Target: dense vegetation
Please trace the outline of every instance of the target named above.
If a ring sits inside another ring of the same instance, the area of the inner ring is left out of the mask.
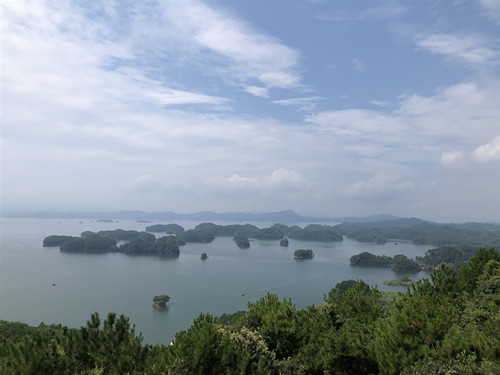
[[[199,230],[193,229],[191,229],[186,231],[177,233],[176,238],[181,242],[188,243],[186,242],[197,243],[208,243],[212,242],[215,238],[215,236],[211,233]]]
[[[156,224],[147,227],[144,229],[148,232],[157,233],[176,234],[184,231],[184,229],[181,225],[175,224]]]
[[[294,239],[300,240],[315,241],[342,241],[343,239],[342,234],[341,236],[335,227],[324,225],[311,224],[302,229],[301,228],[297,228],[289,232],[288,237]]]
[[[285,247],[289,246],[289,240],[286,238],[282,239],[280,241],[280,246]]]
[[[314,256],[314,254],[312,250],[310,249],[296,249],[294,253],[294,258],[297,259],[312,259]]]
[[[250,246],[249,238],[242,234],[236,234],[233,238],[233,240],[239,248],[249,248]]]
[[[46,247],[57,247],[61,246],[64,242],[66,242],[79,239],[79,237],[70,236],[62,235],[50,235],[52,236],[45,237],[43,241],[43,246]]]
[[[472,223],[460,224],[439,224],[426,222],[416,219],[403,219],[384,223],[345,223],[335,227],[338,231],[349,238],[355,239],[362,242],[385,243],[388,239],[408,240],[416,244],[441,246],[452,245],[463,245],[472,246],[476,248],[483,247],[500,247],[500,225]]]
[[[431,280],[420,280],[405,293],[398,295],[385,294],[361,281],[348,280],[338,284],[325,296],[323,304],[298,310],[291,301],[272,294],[248,305],[248,310],[215,318],[208,314],[201,314],[187,331],[178,332],[172,345],[143,345],[141,335],[137,335],[126,317],[111,313],[103,323],[97,313],[92,315],[86,326],[76,329],[46,326],[31,327],[18,323],[0,322],[0,374],[247,374],[479,374],[499,374],[500,367],[500,253],[484,249],[457,270],[443,264],[431,274]]]
[[[415,281],[412,279],[407,275],[405,275],[398,279],[384,281],[385,286],[386,285],[393,286],[411,286]]]
[[[166,308],[166,304],[170,301],[170,297],[167,295],[158,295],[154,296],[152,301],[155,307],[160,308]]]
[[[52,246],[59,246],[61,252],[84,253],[95,253],[120,252],[129,255],[157,255],[171,257],[177,257],[180,253],[179,246],[184,242],[180,242],[177,237],[171,236],[164,236],[157,239],[154,235],[146,232],[128,231],[119,229],[112,231],[101,231],[96,233],[88,231],[82,233],[81,237],[59,236],[50,236],[45,238],[43,242],[44,246],[49,246],[48,243]],[[118,241],[127,242],[117,245]]]
[[[363,252],[355,255],[350,258],[350,263],[353,265],[371,266],[380,267],[389,267],[396,271],[402,271],[415,272],[421,270],[421,266],[414,260],[409,258],[404,255],[400,254],[393,256],[395,257],[383,256],[378,256],[368,252]]]

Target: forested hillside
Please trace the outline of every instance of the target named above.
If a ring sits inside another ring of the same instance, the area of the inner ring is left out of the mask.
[[[491,248],[480,250],[472,259],[457,270],[444,265],[431,273],[431,280],[421,280],[404,294],[386,294],[362,281],[347,281],[340,283],[325,296],[323,304],[298,310],[289,299],[280,300],[276,295],[270,294],[248,306],[247,310],[217,318],[207,314],[201,314],[187,331],[179,332],[170,346],[142,344],[142,335],[136,333],[128,318],[111,313],[103,322],[95,313],[83,328],[73,329],[57,326],[29,327],[20,323],[0,322],[0,374],[314,374],[500,374],[500,254]]]

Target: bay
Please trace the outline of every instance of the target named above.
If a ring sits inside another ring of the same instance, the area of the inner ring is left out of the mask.
[[[178,331],[187,329],[201,312],[219,315],[246,309],[249,302],[254,302],[269,293],[276,293],[281,298],[289,298],[299,308],[322,303],[324,295],[341,280],[360,279],[383,290],[407,290],[402,287],[397,288],[385,286],[382,281],[398,278],[404,275],[388,269],[349,266],[349,257],[364,251],[380,255],[404,254],[411,258],[424,255],[429,246],[399,241],[382,245],[361,243],[346,238],[341,242],[326,243],[322,242],[290,240],[289,247],[281,247],[278,241],[251,240],[250,249],[239,249],[230,237],[219,237],[209,244],[189,244],[182,246],[179,258],[171,259],[149,256],[129,256],[117,253],[101,254],[75,254],[61,253],[58,248],[42,248],[43,238],[52,234],[80,236],[80,232],[119,229],[143,231],[150,224],[136,221],[103,222],[85,220],[22,219],[0,218],[0,319],[24,322],[33,325],[58,323],[72,327],[81,327],[96,310],[104,319],[109,311],[127,316],[136,327],[136,332],[143,332],[144,342],[168,344]],[[151,302],[153,295],[167,294],[172,298],[167,310],[154,309]],[[314,250],[315,256],[313,260],[295,260],[292,253],[298,248]],[[176,221],[186,229],[194,228],[200,222]],[[424,272],[409,274],[415,280],[429,275]],[[206,252],[210,258],[202,262],[199,255]],[[251,223],[263,228],[275,223]],[[234,223],[215,222],[225,225]],[[311,223],[298,224],[304,226]]]

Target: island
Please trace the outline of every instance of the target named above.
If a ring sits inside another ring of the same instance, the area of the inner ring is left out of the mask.
[[[297,259],[312,259],[314,256],[314,254],[312,250],[310,249],[304,250],[306,249],[299,249],[294,251],[294,258]]]
[[[311,224],[302,229],[302,228],[297,227],[289,232],[288,237],[290,238],[299,240],[314,241],[330,242],[337,241],[343,241],[343,237],[336,228],[328,225]]]
[[[207,253],[202,253],[200,256],[201,260],[205,260],[209,258],[208,257]]]
[[[249,248],[250,246],[249,238],[242,234],[236,234],[233,238],[238,247],[243,248]]]
[[[169,302],[170,298],[168,295],[158,295],[153,297],[153,306],[158,309],[164,309],[168,306],[165,305]]]
[[[399,254],[392,257],[381,255],[383,256],[378,256],[368,252],[363,252],[350,257],[350,265],[368,266],[375,267],[389,267],[395,271],[404,272],[418,272],[423,268],[414,260],[409,258],[403,254]]]
[[[184,232],[184,228],[180,225],[176,224],[155,224],[144,228],[148,232],[157,233],[176,234],[182,232]]]
[[[280,246],[284,247],[288,247],[289,245],[289,240],[286,238],[282,239],[280,241]]]

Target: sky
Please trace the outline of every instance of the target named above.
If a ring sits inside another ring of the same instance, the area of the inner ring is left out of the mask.
[[[210,210],[218,212],[270,212],[290,209],[307,216],[361,216],[386,213],[441,222],[500,222],[500,0],[157,0],[139,1],[111,0],[51,1],[4,0],[0,2],[1,124],[1,211],[52,210],[127,210],[191,212]]]

